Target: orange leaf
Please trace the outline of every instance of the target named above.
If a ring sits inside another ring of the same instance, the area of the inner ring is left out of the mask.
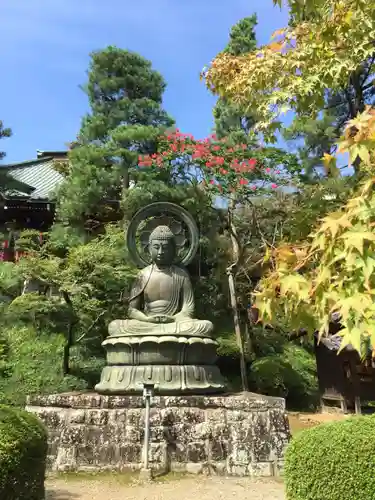
[[[279,29],[273,32],[271,38],[271,39],[275,39],[276,38],[279,36],[283,35],[285,32],[286,31],[284,27],[283,29]]]
[[[283,43],[279,42],[271,42],[267,47],[273,52],[280,52],[283,47]]]

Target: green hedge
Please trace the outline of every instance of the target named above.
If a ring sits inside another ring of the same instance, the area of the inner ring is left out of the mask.
[[[0,405],[0,500],[44,500],[44,484],[47,449],[47,435],[43,424],[33,415],[24,411]]]
[[[375,416],[355,417],[347,420],[318,426],[302,432],[293,438],[286,451],[285,464],[285,472],[287,496],[287,500],[375,500],[375,454],[374,447],[375,425]]]

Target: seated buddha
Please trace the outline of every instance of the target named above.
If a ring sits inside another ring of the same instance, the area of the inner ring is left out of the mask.
[[[180,267],[173,264],[176,256],[177,248],[174,234],[168,226],[157,226],[150,235],[148,248],[152,263],[140,271],[133,286],[129,302],[128,319],[115,320],[110,323],[108,329],[110,336],[141,335],[156,335],[209,336],[214,327],[210,321],[194,319],[194,294],[188,273]]]

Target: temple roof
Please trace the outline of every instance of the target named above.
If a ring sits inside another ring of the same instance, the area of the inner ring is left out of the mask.
[[[58,172],[54,165],[54,161],[64,160],[67,156],[67,152],[60,151],[52,152],[46,152],[37,150],[37,159],[4,165],[3,167],[12,178],[21,183],[19,188],[6,191],[4,194],[7,197],[26,198],[32,200],[45,200],[53,198],[55,189],[59,186],[64,178],[62,174]]]

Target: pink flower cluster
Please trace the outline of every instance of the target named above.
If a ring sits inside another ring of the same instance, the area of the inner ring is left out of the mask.
[[[279,169],[273,172],[270,167],[265,168],[260,160],[253,157],[250,148],[245,144],[231,146],[226,138],[220,139],[214,134],[204,140],[197,140],[190,134],[184,134],[178,130],[161,138],[163,152],[150,155],[140,155],[138,161],[138,167],[156,167],[161,168],[170,165],[172,161],[182,157],[190,157],[194,163],[201,167],[204,178],[203,185],[217,188],[221,193],[224,188],[232,191],[248,186],[253,192],[258,188],[254,183],[249,186],[250,181],[259,178],[269,177],[272,173],[279,174]],[[276,189],[278,184],[272,183],[271,188]]]

